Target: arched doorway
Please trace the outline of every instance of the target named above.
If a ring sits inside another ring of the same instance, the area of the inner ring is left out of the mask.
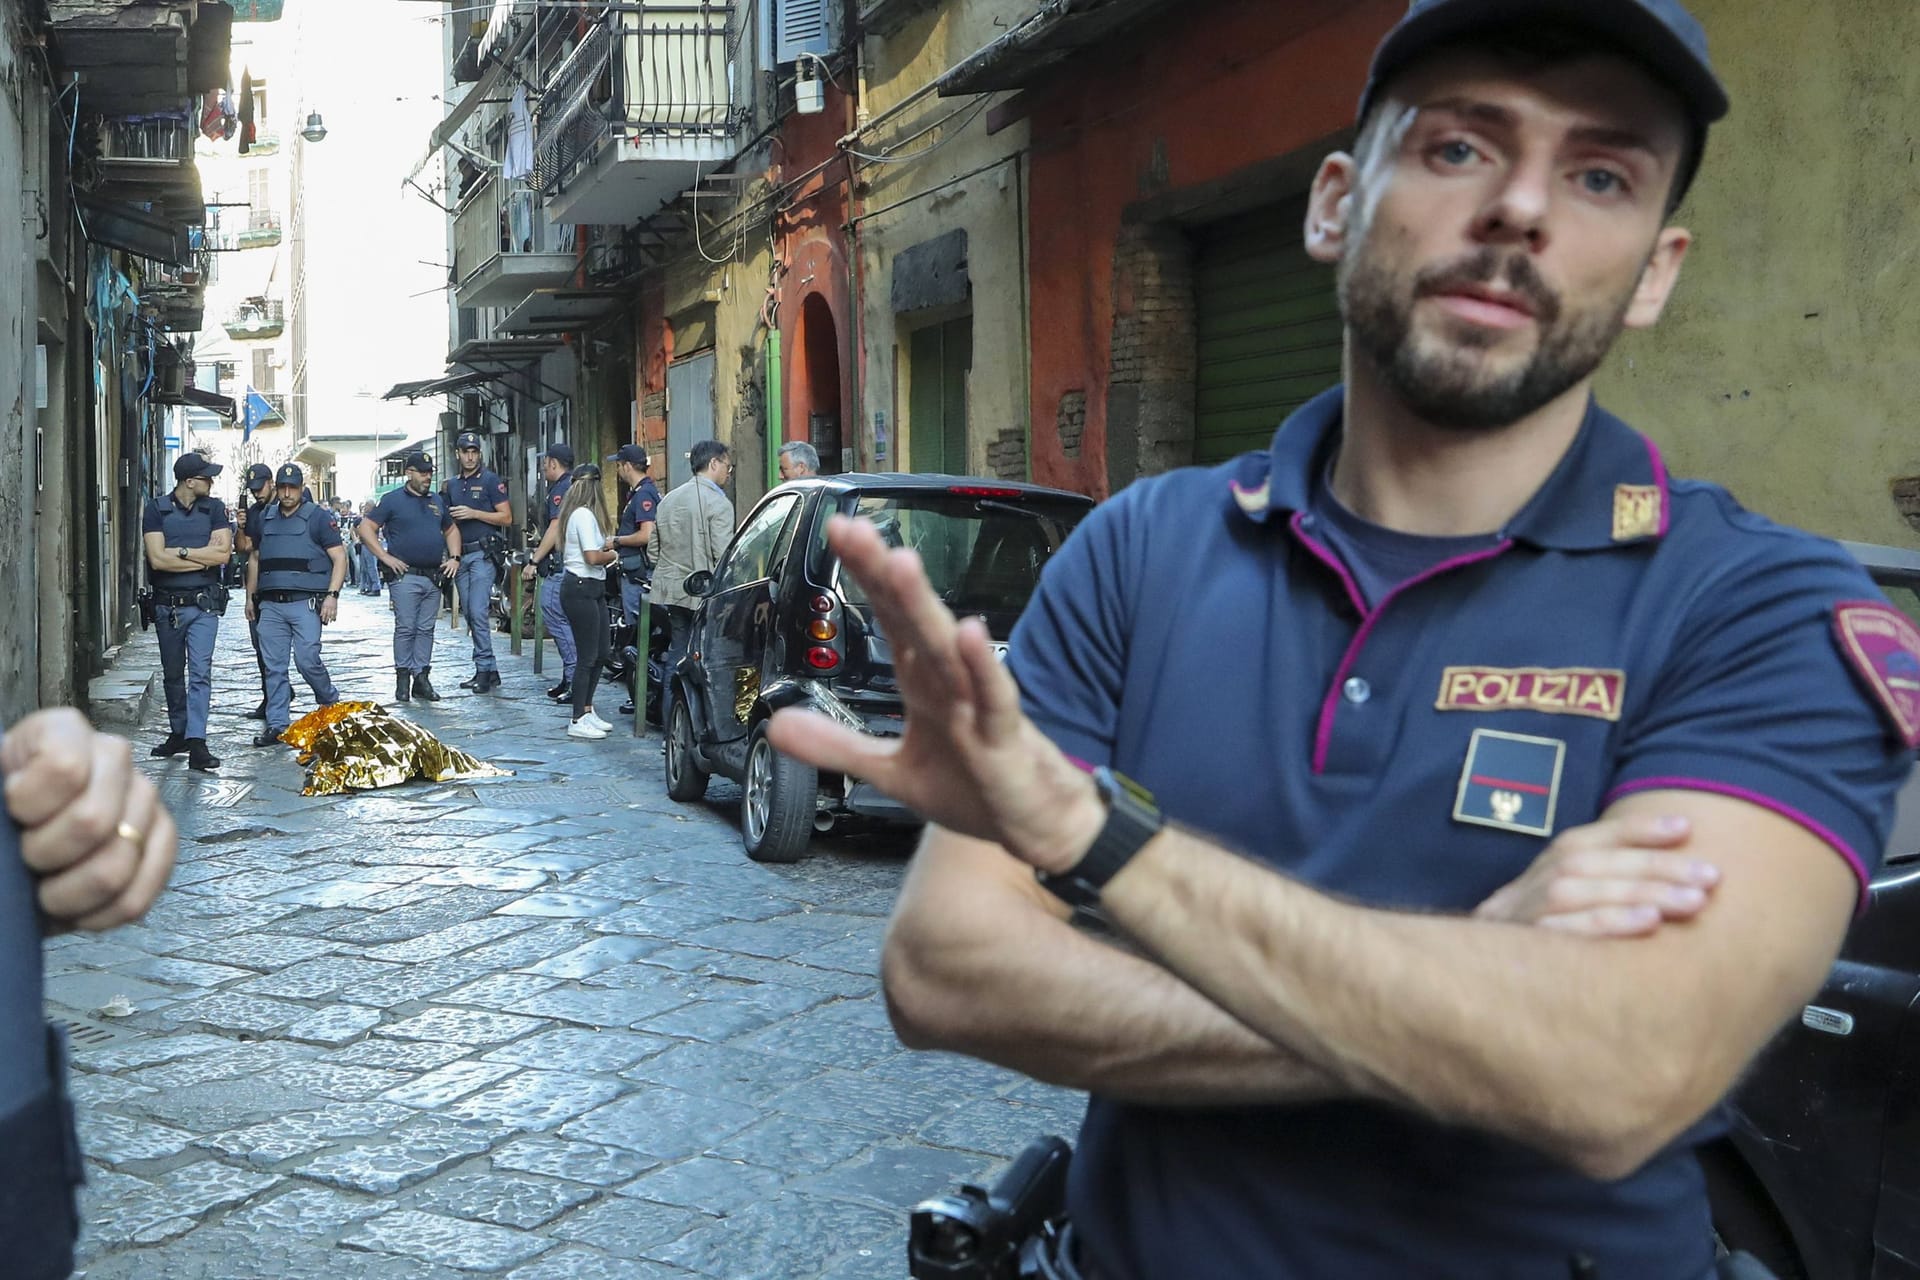
[[[796,407],[799,411],[789,431],[793,438],[807,440],[820,455],[822,473],[832,474],[842,471],[842,440],[841,358],[837,326],[830,305],[820,293],[809,293],[802,303],[800,328],[801,366]]]

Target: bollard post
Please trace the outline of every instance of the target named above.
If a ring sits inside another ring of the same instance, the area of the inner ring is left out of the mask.
[[[533,646],[533,667],[535,675],[539,675],[543,672],[544,634],[544,622],[543,611],[540,606],[540,578],[535,578],[535,598],[533,604],[533,628],[531,638]]]
[[[511,565],[510,570],[510,580],[508,585],[510,653],[518,657],[522,652],[522,639],[521,632],[524,582],[518,565]]]
[[[637,656],[632,674],[632,700],[634,704],[633,733],[636,738],[643,737],[646,731],[646,697],[648,685],[648,661],[650,649],[650,603],[647,592],[643,590],[640,595],[635,641]]]

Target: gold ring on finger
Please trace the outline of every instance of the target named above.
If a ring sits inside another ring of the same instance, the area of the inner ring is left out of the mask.
[[[138,849],[144,848],[146,836],[145,832],[130,823],[123,820],[117,825],[117,834]]]

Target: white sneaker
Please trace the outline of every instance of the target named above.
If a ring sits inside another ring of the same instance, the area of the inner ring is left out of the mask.
[[[595,711],[589,710],[583,718],[589,721],[602,730],[610,733],[614,726],[610,723],[599,717]]]
[[[567,731],[567,737],[596,740],[607,738],[609,730],[594,723],[590,717],[584,716],[582,718],[571,722]]]

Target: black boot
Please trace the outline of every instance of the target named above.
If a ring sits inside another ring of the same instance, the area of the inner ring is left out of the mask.
[[[479,682],[476,686],[475,692],[484,693],[501,687],[501,677],[496,669],[478,673]]]
[[[183,734],[171,733],[164,741],[152,748],[150,754],[151,758],[170,758],[189,750],[189,741]]]
[[[441,700],[441,696],[433,688],[429,680],[430,668],[423,668],[413,676],[412,691],[415,697],[423,701],[434,702]]]
[[[466,690],[478,692],[484,689],[484,678],[486,673],[476,670],[473,675],[466,680],[461,682],[457,687]]]
[[[217,770],[221,763],[220,759],[212,755],[208,748],[204,738],[192,738],[187,740],[189,751],[189,768],[198,771],[209,771]]]
[[[548,691],[550,697],[557,702],[566,702],[571,700],[571,681],[563,679],[558,685]]]
[[[255,708],[244,713],[244,718],[259,720],[264,720],[266,717],[266,703],[264,698]]]
[[[396,676],[395,701],[401,703],[407,703],[411,701],[412,676],[405,669],[399,669]]]
[[[281,745],[280,732],[269,728],[263,728],[252,740],[252,744],[256,747],[268,747]]]
[[[634,714],[636,709],[635,703],[630,699],[622,704],[619,710],[619,714],[630,716]]]

